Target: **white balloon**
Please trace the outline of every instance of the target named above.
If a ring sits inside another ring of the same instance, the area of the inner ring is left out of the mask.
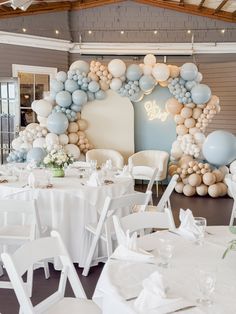
[[[169,67],[165,64],[157,64],[153,67],[152,72],[152,74],[158,82],[159,81],[165,81],[169,78],[170,72],[170,71]]]
[[[36,128],[39,124],[37,123],[31,123],[27,125],[25,129],[25,130],[29,131],[27,130],[32,130]]]
[[[200,72],[199,71],[195,80],[196,82],[200,83],[202,81],[203,77],[202,73]]]
[[[70,67],[70,71],[78,69],[81,72],[83,72],[87,74],[90,70],[90,68],[89,64],[85,61],[81,60],[76,60],[78,61],[73,62]]]
[[[12,143],[11,144],[13,149],[15,150],[19,150],[22,143],[22,141],[20,137],[16,138],[12,141]]]
[[[75,158],[73,159],[78,160],[80,156],[80,149],[74,144],[68,144],[64,146],[65,151],[69,154],[70,154]]]
[[[34,112],[38,101],[38,100],[34,100],[31,104],[31,107]]]
[[[37,115],[37,118],[40,123],[40,126],[43,127],[47,127],[47,118],[46,117],[42,117]]]
[[[230,172],[235,175],[236,173],[236,160],[234,161],[230,164]]]
[[[34,111],[40,116],[44,117],[48,117],[52,110],[52,104],[44,99],[40,99],[42,100],[37,101],[36,105],[34,107]]]
[[[32,147],[33,147],[31,143],[27,142],[25,142],[21,144],[20,149],[24,149],[28,151],[32,149]]]
[[[144,65],[143,67],[143,71],[144,75],[151,75],[152,73],[152,66],[150,65]]]
[[[118,59],[114,59],[110,61],[108,65],[108,69],[109,71],[113,76],[114,77],[118,78],[124,75],[126,70],[126,65],[122,60]]]
[[[33,147],[37,147],[44,148],[46,145],[46,139],[42,137],[40,138],[38,138],[33,141]]]
[[[69,139],[67,135],[65,134],[60,134],[59,137],[59,144],[64,145],[68,144],[69,143]]]
[[[110,84],[110,88],[115,91],[119,90],[120,89],[122,85],[122,81],[118,78],[113,78]]]
[[[46,144],[49,145],[59,144],[59,139],[57,135],[57,134],[52,133],[48,133],[46,136]]]
[[[144,58],[144,64],[147,65],[155,65],[156,63],[156,57],[152,54],[147,54]]]
[[[206,138],[204,134],[200,132],[198,132],[193,135],[195,140],[198,144],[203,144]]]

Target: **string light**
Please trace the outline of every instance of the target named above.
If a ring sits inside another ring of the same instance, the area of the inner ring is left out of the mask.
[[[123,35],[124,33],[123,29],[122,31],[119,32]]]
[[[225,33],[225,29],[222,29],[221,32],[223,35]]]
[[[191,34],[191,30],[189,30],[188,29],[187,34]]]
[[[58,35],[59,34],[59,30],[55,30],[55,34]]]
[[[26,28],[22,28],[22,30],[24,33],[28,30]]]
[[[156,35],[158,33],[157,29],[156,31],[155,29],[153,33]]]
[[[92,30],[89,30],[88,33],[90,36],[92,34]]]

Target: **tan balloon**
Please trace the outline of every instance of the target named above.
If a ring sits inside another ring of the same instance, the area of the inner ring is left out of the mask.
[[[69,133],[76,133],[79,129],[79,127],[77,123],[75,122],[70,122],[68,128]]]
[[[90,77],[93,81],[97,81],[98,82],[99,81],[99,77],[94,73],[90,72],[88,75],[88,77]]]
[[[168,170],[169,175],[172,176],[176,173],[178,166],[173,164],[172,166],[171,164]]]
[[[216,198],[220,196],[221,192],[221,187],[217,184],[212,184],[214,185],[210,185],[208,189],[208,193],[211,197]]]
[[[85,138],[86,137],[84,132],[82,131],[78,131],[77,133],[80,139],[81,138]]]
[[[190,163],[193,159],[193,157],[188,155],[184,155],[183,158],[182,156],[179,162],[179,164],[180,166],[184,164],[188,164],[186,165],[189,166],[189,161]]]
[[[220,195],[218,196],[225,196],[227,194],[228,190],[227,185],[225,183],[221,182],[217,183],[217,184],[219,187],[220,191]]]
[[[185,120],[184,125],[188,128],[193,128],[195,125],[195,119],[191,118],[189,118]]]
[[[178,182],[175,187],[175,191],[178,193],[183,193],[184,183],[182,182]]]
[[[191,174],[188,179],[189,184],[194,187],[195,187],[199,186],[202,182],[202,179],[200,175],[198,174]]]
[[[82,131],[86,130],[88,126],[88,124],[86,120],[82,119],[81,119],[77,121],[77,123],[79,126],[79,130]]]
[[[196,186],[196,191],[199,196],[203,196],[207,195],[208,191],[208,187],[204,184],[199,185],[197,188]]]
[[[196,191],[196,188],[190,185],[191,184],[186,184],[183,189],[183,193],[184,195],[189,197],[195,195]]]
[[[189,128],[189,133],[193,135],[196,133],[199,133],[200,132],[199,128],[195,127],[191,127],[193,128]],[[190,119],[191,119],[191,118],[190,117]]]
[[[191,117],[192,115],[193,110],[190,108],[184,107],[183,109],[182,107],[181,113],[180,113],[182,117],[186,119]]]
[[[168,66],[170,70],[170,77],[175,78],[177,78],[179,76],[180,72],[180,68],[178,66],[174,65],[168,65]]]
[[[218,169],[216,169],[211,172],[215,175],[216,179],[216,182],[220,182],[223,181],[224,177],[223,173]]]
[[[204,174],[203,177],[203,183],[209,186],[212,185],[214,185],[215,181],[216,183],[216,178],[214,174],[210,172],[208,172]]]
[[[160,81],[159,84],[161,87],[167,87],[169,83],[167,79],[166,81]]]
[[[99,83],[102,90],[105,91],[109,89],[109,85],[105,82],[104,81],[100,81]]]
[[[180,115],[178,114],[179,115],[175,115],[174,119],[177,124],[184,124],[185,119]]]
[[[172,97],[173,98],[169,98],[166,103],[166,110],[173,115],[175,115],[180,113],[182,108],[183,108],[183,105],[181,103],[180,104],[176,98]]]
[[[184,106],[192,109],[196,107],[197,106],[193,103],[189,103]]]
[[[77,112],[77,116],[76,114],[77,120],[81,119],[81,113],[79,112]]]
[[[77,143],[79,138],[77,134],[78,133],[71,133],[68,135],[69,139],[69,143],[72,144],[76,144]]]
[[[202,109],[197,107],[193,109],[192,117],[195,119],[197,119],[201,116],[202,112]]]
[[[186,125],[178,125],[176,128],[176,133],[179,135],[184,135],[188,133],[188,129],[184,126]]]

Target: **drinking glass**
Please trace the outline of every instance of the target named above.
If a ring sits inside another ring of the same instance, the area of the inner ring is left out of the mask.
[[[158,265],[162,267],[167,268],[168,267],[173,254],[173,246],[170,240],[162,239],[160,239],[159,242],[158,250],[158,254],[160,261]]]
[[[207,222],[205,218],[201,217],[194,217],[194,220],[199,232],[195,235],[196,237],[196,244],[201,245],[203,244],[204,237],[207,224]]]
[[[91,173],[95,171],[96,171],[97,167],[97,160],[90,160],[89,165],[90,163],[90,167]]]
[[[201,297],[197,299],[197,302],[203,305],[211,305],[213,302],[211,298],[211,296],[215,289],[216,277],[215,273],[210,271],[200,270],[197,273],[197,285],[199,290],[200,296]]]

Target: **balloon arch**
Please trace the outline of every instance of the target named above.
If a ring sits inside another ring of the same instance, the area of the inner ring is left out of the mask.
[[[176,187],[177,192],[190,196],[197,194],[202,196],[208,194],[213,197],[224,196],[228,191],[223,179],[228,170],[226,166],[236,158],[236,141],[233,134],[220,130],[213,132],[206,138],[204,134],[207,126],[220,110],[219,98],[211,93],[211,89],[207,85],[200,83],[203,77],[194,63],[185,63],[181,67],[156,62],[156,57],[150,53],[144,57],[144,63],[127,65],[120,59],[113,59],[106,65],[94,60],[90,63],[80,60],[74,62],[67,73],[62,71],[58,72],[55,80],[51,81],[51,89],[50,96],[32,103],[32,109],[36,112],[39,123],[32,123],[27,126],[12,143],[13,150],[8,157],[8,162],[21,162],[34,159],[40,162],[45,155],[45,150],[50,151],[63,146],[65,151],[72,154],[75,159],[79,159],[81,153],[85,153],[94,147],[86,137],[87,122],[81,118],[80,112],[83,106],[96,99],[101,100],[106,97],[106,91],[110,88],[124,97],[128,97],[133,102],[140,102],[142,98],[151,93],[157,84],[168,88],[173,97],[166,101],[166,110],[175,118],[177,138],[172,144],[169,174],[172,175],[177,172],[181,177]]]

